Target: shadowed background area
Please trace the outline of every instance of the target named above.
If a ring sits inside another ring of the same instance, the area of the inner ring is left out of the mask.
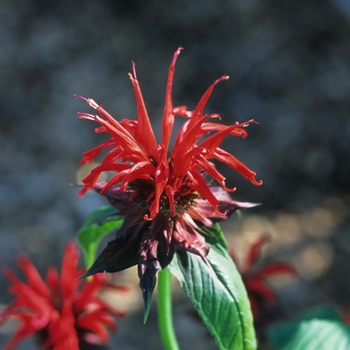
[[[216,87],[206,109],[206,113],[220,113],[223,123],[243,122],[253,118],[260,124],[249,126],[247,140],[227,137],[222,146],[257,173],[257,179],[265,181],[263,186],[257,188],[229,168],[217,166],[227,177],[228,187],[237,186],[236,200],[264,203],[261,207],[245,211],[241,220],[234,218],[224,226],[229,242],[243,251],[262,232],[269,232],[274,240],[264,252],[266,260],[281,259],[289,260],[298,270],[301,278],[279,295],[287,310],[301,310],[310,305],[327,300],[346,307],[350,304],[349,282],[350,240],[349,199],[350,141],[350,0],[307,0],[300,2],[286,0],[176,1],[101,1],[97,2],[67,1],[3,0],[0,4],[0,255],[2,266],[14,266],[16,255],[26,252],[43,273],[48,264],[60,264],[65,242],[73,237],[83,221],[92,210],[106,203],[102,197],[91,193],[79,199],[76,186],[86,170],[79,165],[81,153],[104,141],[106,136],[93,134],[95,124],[76,118],[77,111],[91,112],[83,100],[74,100],[73,93],[89,97],[100,103],[117,119],[136,119],[136,110],[133,90],[127,74],[131,69],[131,60],[136,61],[138,77],[150,116],[159,140],[167,71],[174,51],[181,45],[185,48],[178,60],[173,91],[174,105],[186,105],[192,110],[208,86],[217,78],[226,73],[231,78]],[[121,331],[114,339],[119,348],[138,349],[140,341],[147,348],[159,349],[155,310],[146,326],[142,326],[141,305],[135,270],[129,276],[135,283],[135,301],[130,302],[130,317],[125,321],[119,321]],[[205,330],[188,316],[185,305],[179,302],[177,309],[181,349],[203,348],[202,341],[211,349]],[[1,304],[12,300],[6,293],[7,282],[1,274]],[[0,333],[0,343],[8,339],[9,330]]]

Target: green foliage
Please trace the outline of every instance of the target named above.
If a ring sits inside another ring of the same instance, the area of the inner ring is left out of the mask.
[[[249,350],[257,347],[251,311],[247,293],[240,275],[235,265],[227,252],[227,246],[223,235],[219,225],[215,225],[213,228],[204,230],[211,235],[206,236],[206,242],[211,248],[206,261],[195,255],[187,252],[177,252],[173,260],[169,266],[170,271],[176,276],[186,294],[192,302],[194,307],[201,317],[210,332],[215,337],[216,342],[220,349],[235,350]]]
[[[116,209],[108,206],[104,206],[96,210],[88,216],[80,229],[77,234],[77,238],[83,252],[84,256],[85,264],[87,268],[92,265],[96,257],[97,250],[101,241],[108,233],[112,232],[117,229],[122,225],[123,221],[123,217],[116,215]]]
[[[340,322],[327,320],[313,319],[312,320],[300,322],[297,332],[295,334],[292,338],[281,350],[327,350],[331,349],[342,350],[348,350],[350,347],[350,335],[349,328]]]
[[[321,306],[309,310],[293,320],[276,325],[269,330],[269,337],[274,350],[330,350],[328,349],[344,350],[350,348],[350,328],[344,324],[338,312],[330,307]]]

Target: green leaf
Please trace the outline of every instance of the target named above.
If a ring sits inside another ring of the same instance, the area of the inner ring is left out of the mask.
[[[91,213],[85,220],[81,228],[81,229],[90,227],[94,224],[102,225],[105,221],[112,220],[112,222],[115,218],[116,213],[117,215],[117,211],[114,207],[110,206],[102,206],[96,210]]]
[[[301,321],[297,331],[292,338],[281,350],[328,350],[332,349],[341,350],[348,350],[350,347],[350,332],[349,327],[346,327],[343,323],[336,321],[317,319],[313,319],[308,321]]]
[[[98,209],[89,215],[78,232],[77,237],[79,243],[82,249],[84,257],[86,268],[90,267],[94,262],[99,245],[104,236],[113,231],[117,229],[122,225],[123,221],[123,217],[116,215],[116,209],[112,207],[106,206]]]
[[[206,238],[207,243],[208,241],[208,240],[213,242],[214,246],[215,244],[219,244],[221,245],[223,249],[227,251],[228,249],[227,243],[224,235],[219,224],[215,223],[212,227],[201,227],[202,230],[207,233],[210,237],[205,236]],[[214,238],[214,240],[211,239]]]
[[[219,226],[217,225],[210,229],[212,235],[206,237],[206,242],[211,248],[206,262],[198,256],[187,252],[177,252],[173,260],[169,266],[170,271],[179,281],[184,291],[191,301],[212,335],[216,338],[216,342],[220,349],[249,350],[257,348],[252,315],[246,290],[241,277],[227,251],[226,246],[222,240],[223,236]]]
[[[281,322],[276,324],[269,328],[267,333],[271,343],[272,343],[274,349],[280,349],[284,348],[297,332],[299,328],[301,323],[306,321],[310,321],[314,319],[319,319],[335,322],[342,322],[342,319],[337,310],[328,306],[320,305],[307,310],[290,320],[285,322]]]

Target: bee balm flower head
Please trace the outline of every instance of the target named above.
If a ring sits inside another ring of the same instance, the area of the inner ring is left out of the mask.
[[[176,61],[182,48],[178,48],[174,55],[169,70],[165,96],[165,104],[163,113],[161,142],[157,143],[145,105],[137,77],[134,62],[129,76],[133,86],[137,105],[137,120],[116,120],[100,105],[90,98],[77,97],[85,99],[89,106],[96,110],[99,114],[78,113],[79,118],[95,121],[101,125],[95,131],[110,133],[110,138],[99,146],[84,153],[82,163],[92,162],[101,151],[107,148],[111,150],[83,181],[81,195],[92,189],[107,197],[125,218],[123,226],[116,234],[115,240],[110,242],[86,275],[104,271],[113,272],[138,264],[140,281],[145,301],[149,299],[155,285],[157,271],[167,266],[171,261],[176,250],[186,250],[198,255],[204,259],[209,250],[201,233],[200,225],[210,226],[215,222],[227,219],[236,209],[255,206],[251,203],[241,203],[232,200],[227,193],[235,190],[226,188],[225,177],[216,168],[212,160],[216,160],[229,166],[251,181],[255,186],[263,183],[255,179],[256,174],[228,152],[219,147],[221,143],[227,135],[247,137],[246,127],[255,121],[226,125],[210,122],[211,118],[217,118],[218,114],[204,114],[204,108],[215,86],[220,82],[229,78],[225,75],[218,79],[207,89],[194,110],[190,111],[184,106],[174,107],[172,100],[172,88]],[[176,115],[184,118],[184,123],[175,138],[173,149],[169,149],[174,123]],[[107,183],[97,183],[100,174],[107,171],[114,174]],[[206,182],[205,177],[212,177],[221,186],[212,187]],[[210,134],[205,140],[201,137]]]
[[[20,324],[13,337],[4,349],[9,350],[14,349],[20,341],[27,337],[35,335],[42,349],[49,350],[79,350],[89,343],[100,344],[109,342],[108,328],[115,331],[116,325],[113,316],[123,317],[125,313],[113,309],[97,296],[100,290],[107,288],[123,291],[127,289],[106,283],[106,275],[95,275],[88,281],[81,281],[77,279],[84,271],[77,269],[79,252],[74,243],[69,241],[66,246],[60,277],[55,267],[49,267],[45,283],[28,257],[18,258],[18,263],[27,278],[27,283],[21,282],[11,270],[6,270],[5,274],[12,284],[10,288],[10,293],[15,295],[16,299],[0,314],[0,322],[4,322],[12,317],[18,320]]]

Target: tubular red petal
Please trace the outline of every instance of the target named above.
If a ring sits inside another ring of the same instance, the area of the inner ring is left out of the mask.
[[[175,171],[183,161],[183,155],[186,153],[191,152],[192,148],[198,147],[194,144],[199,140],[203,133],[201,126],[204,122],[210,118],[210,116],[204,116],[195,123],[191,123],[191,120],[185,123],[178,134],[175,141],[174,148],[172,154]]]
[[[101,127],[96,127],[94,130],[96,134],[104,132],[108,132],[108,130],[103,126],[99,126]]]
[[[125,154],[129,156],[129,160],[133,161],[146,160],[147,156],[135,141],[132,135],[114,119],[114,123],[111,123],[100,118],[98,118],[98,122],[102,124],[115,139],[118,146],[122,148]]]
[[[136,75],[136,69],[133,61],[133,67],[134,77],[129,72],[129,76],[133,86],[137,104],[138,123],[135,129],[135,137],[136,141],[140,144],[148,155],[155,157],[157,150],[157,145],[153,130],[151,125],[147,111]]]
[[[66,244],[62,265],[60,280],[60,284],[64,299],[65,297],[68,301],[70,299],[80,283],[80,282],[77,278],[77,267],[79,255],[79,251],[74,243],[71,241]]]
[[[169,167],[167,159],[166,149],[162,142],[158,147],[158,163],[155,171],[154,178],[154,188],[155,186],[154,194],[154,198],[152,203],[149,209],[150,215],[145,215],[145,220],[152,220],[156,215],[159,211],[160,199],[165,189],[169,179]]]
[[[173,113],[176,115],[188,118],[192,117],[193,112],[192,111],[188,111],[186,106],[178,106],[173,108]]]
[[[50,314],[51,310],[50,306],[47,300],[43,298],[40,294],[36,293],[34,290],[24,283],[18,280],[14,274],[10,271],[4,271],[5,275],[11,282],[13,284],[10,289],[10,293],[17,295],[17,300],[16,298],[15,306],[26,308],[37,314],[41,316]]]
[[[220,81],[228,79],[228,76],[224,75],[215,81],[206,91],[202,97],[195,110],[191,114],[190,120],[186,123],[184,125],[177,136],[173,152],[174,163],[176,167],[182,154],[191,148],[199,139],[203,135],[208,132],[205,128],[202,128],[203,123],[210,118],[211,118],[215,115],[209,115],[203,116],[204,108],[214,88]],[[180,107],[180,113],[185,113],[185,110]],[[236,126],[230,127],[232,130]],[[206,148],[206,145],[202,146]]]
[[[170,215],[173,216],[177,215],[176,214],[176,209],[174,199],[174,194],[175,192],[173,188],[169,185],[167,185],[165,191],[166,189],[166,193],[169,203]]]
[[[38,272],[38,271],[28,258],[23,256],[18,259],[18,263],[22,270],[24,272],[29,284],[30,288],[39,295],[40,295],[47,300],[50,300],[50,291]]]
[[[216,159],[223,163],[228,165],[232,168],[236,170],[238,172],[243,176],[251,181],[254,185],[259,186],[263,184],[263,180],[257,181],[255,178],[256,174],[255,172],[251,170],[231,154],[219,148],[218,148],[209,156]]]
[[[83,164],[88,163],[93,161],[103,149],[111,147],[116,146],[116,143],[113,138],[110,138],[102,144],[90,150],[83,153],[83,158],[80,164]]]
[[[97,295],[99,291],[100,291],[105,279],[105,274],[95,274],[88,279],[83,281],[85,282],[82,287],[80,293],[75,296],[74,308],[75,314],[79,314],[83,312],[87,305],[95,303],[97,299]]]
[[[79,196],[82,196],[86,194],[93,186],[92,184],[92,186],[88,185],[84,185],[80,191],[78,193]],[[98,179],[96,179],[95,184],[97,180]]]
[[[134,136],[135,135],[135,131],[137,127],[138,123],[138,121],[134,120],[123,119],[120,123],[128,132]]]
[[[164,145],[167,154],[172,131],[174,122],[174,116],[172,100],[172,88],[175,70],[175,66],[177,58],[183,48],[179,47],[174,54],[169,70],[166,88],[165,103],[163,114],[162,125],[162,142]]]
[[[78,320],[77,326],[82,329],[90,331],[95,334],[98,335],[101,340],[105,343],[109,342],[109,337],[108,332],[102,323],[99,322],[99,321],[93,313],[87,313],[89,314],[82,315]]]
[[[108,152],[107,154],[102,161],[99,167],[100,169],[104,171],[109,169],[109,168],[114,166],[119,167],[123,164],[126,165],[124,161],[120,162],[117,162],[121,159],[123,159],[123,150],[119,147],[115,147],[115,148]],[[115,171],[119,171],[124,169],[117,170],[119,169],[115,169]]]
[[[119,174],[116,175],[110,179],[111,182],[113,178],[115,182],[120,173],[120,177],[122,179],[117,182],[121,182],[123,177],[124,177],[127,172],[131,167],[131,165],[130,164],[120,163],[112,163],[107,165],[103,164],[102,164],[94,168],[87,177],[86,176],[83,180],[84,185],[82,189],[79,193],[80,196],[86,193],[88,190],[93,188],[97,181],[101,173],[105,171],[117,171]],[[107,189],[111,187],[113,183],[108,182],[108,186],[109,186]]]
[[[101,299],[95,298],[92,304],[96,307],[97,310],[99,310],[109,317],[108,313],[109,313],[119,318],[121,318],[125,317],[125,312],[118,310],[112,307]]]
[[[129,184],[129,183],[135,179],[148,179],[152,176],[154,176],[155,171],[155,167],[148,161],[146,162],[141,162],[137,163],[131,168],[130,169],[124,177],[124,178],[120,187],[120,191],[124,192]]]
[[[201,126],[202,130],[206,133],[208,133],[212,131],[221,131],[225,130],[231,126],[218,123],[214,123],[206,122]],[[233,128],[229,133],[229,135],[245,138],[249,135],[248,134],[243,128],[237,127],[238,128]]]
[[[130,164],[118,162],[114,162],[114,160],[110,161],[108,161],[107,156],[102,163],[98,166],[96,166],[86,178],[87,181],[83,180],[83,182],[87,182],[89,178],[90,175],[93,176],[98,173],[99,174],[105,171],[114,171],[119,172],[127,170],[128,170],[133,166]]]
[[[102,189],[100,192],[101,195],[104,195],[108,189],[109,189],[113,186],[123,181],[123,180],[125,176],[128,172],[128,170],[124,170],[120,172],[112,177]]]
[[[204,179],[202,174],[196,169],[192,168],[187,174],[192,181],[193,182],[188,185],[192,188],[202,195],[201,196],[209,202],[213,207],[217,209],[219,202],[218,200],[211,191],[210,188]]]
[[[212,93],[213,90],[216,85],[223,80],[227,80],[229,77],[225,75],[214,81],[214,83],[210,85],[210,86],[203,95],[196,108],[193,112],[191,119],[191,123],[195,123],[203,116],[203,112],[209,98]]]
[[[57,269],[53,266],[49,266],[47,272],[46,278],[46,282],[49,287],[52,291],[54,295],[58,295],[60,291],[59,286],[59,277]]]
[[[100,123],[115,139],[118,145],[124,149],[128,154],[133,155],[135,159],[145,159],[146,156],[138,145],[133,136],[116,120],[105,110],[92,99],[87,99],[88,104],[93,108],[97,110],[103,116],[108,120],[105,120],[96,115],[94,116],[89,116],[82,114],[78,114],[80,118],[88,119],[92,119],[95,121]]]
[[[47,339],[47,343],[53,347],[53,349],[62,350],[66,349],[79,350],[79,344],[77,332],[75,328],[75,318],[73,314],[71,304],[71,300],[64,298],[61,301],[61,309],[57,316],[57,317],[53,318],[47,328],[48,334]]]
[[[224,189],[229,192],[233,192],[236,190],[235,188],[231,189],[227,188],[225,184],[226,179],[222,174],[218,172],[213,163],[207,161],[207,160],[203,155],[201,152],[197,157],[194,157],[198,166],[212,177],[218,182],[219,182]]]
[[[246,124],[250,122],[245,122],[247,123],[243,123],[239,124],[237,123],[234,125],[224,128],[217,133],[209,137],[200,144],[200,146],[209,150],[214,151],[221,143],[225,137],[233,132],[238,129],[241,129],[243,125],[248,125]]]
[[[176,175],[177,176],[181,179],[183,176],[187,174],[188,170],[190,167],[191,166],[193,153],[191,149],[190,151],[183,153],[181,158],[176,161],[177,162],[173,162],[173,170]]]

